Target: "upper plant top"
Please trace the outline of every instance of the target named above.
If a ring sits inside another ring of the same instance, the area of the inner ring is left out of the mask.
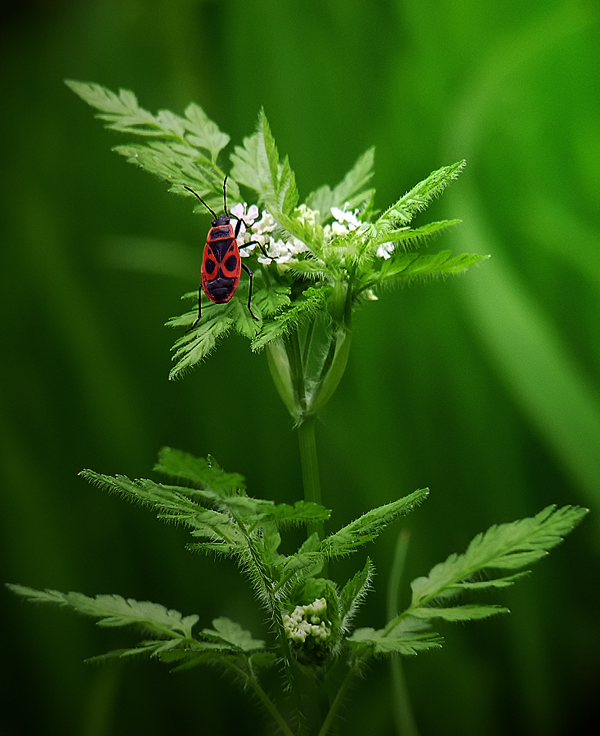
[[[230,140],[196,103],[188,105],[183,117],[162,109],[156,116],[140,107],[133,93],[123,90],[116,94],[99,85],[70,81],[67,85],[96,110],[109,129],[141,138],[141,142],[115,146],[117,153],[168,182],[171,191],[191,198],[190,187],[216,212],[223,210],[223,183],[226,175],[231,214],[245,221],[238,239],[241,255],[256,262],[253,309],[259,320],[253,320],[239,298],[223,304],[208,304],[198,325],[176,341],[172,378],[178,376],[207,356],[219,339],[232,329],[250,338],[252,350],[259,350],[320,318],[329,330],[350,329],[352,311],[361,303],[375,299],[382,286],[407,283],[420,279],[463,272],[485,256],[465,254],[452,257],[449,250],[430,255],[417,250],[435,234],[459,221],[446,219],[413,228],[412,221],[464,169],[464,160],[434,171],[383,212],[375,210],[373,187],[374,149],[367,150],[335,188],[325,185],[308,195],[301,204],[293,170],[287,157],[281,160],[264,111],[260,112],[256,132],[232,149],[230,171],[222,170],[219,156]],[[195,322],[193,310],[169,321],[170,326],[189,327]],[[243,199],[239,187],[243,187],[256,202],[249,206]],[[251,240],[262,245],[243,248]],[[184,296],[196,300],[196,291]],[[197,202],[194,209],[206,212]]]

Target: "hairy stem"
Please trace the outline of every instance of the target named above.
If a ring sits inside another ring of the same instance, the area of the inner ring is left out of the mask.
[[[330,729],[341,705],[345,697],[352,680],[359,670],[360,666],[360,662],[359,657],[355,657],[349,670],[341,685],[317,736],[326,736]]]
[[[241,522],[238,522],[241,530],[244,534],[247,542],[248,562],[259,580],[261,589],[274,625],[276,635],[281,651],[283,663],[284,675],[287,681],[287,687],[292,696],[299,736],[303,736],[306,732],[306,726],[301,705],[299,692],[296,681],[296,674],[289,641],[286,635],[281,607],[274,590],[273,580],[265,570],[261,559],[254,545],[251,537]]]
[[[285,736],[294,736],[293,732],[271,699],[260,685],[256,679],[231,662],[225,663],[234,671],[236,675],[241,676],[246,683],[250,686],[268,712],[277,724],[281,732]]]

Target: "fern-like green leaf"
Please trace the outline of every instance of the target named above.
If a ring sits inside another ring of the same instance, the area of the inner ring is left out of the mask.
[[[284,585],[293,577],[302,579],[307,578],[319,571],[326,559],[325,557],[319,550],[320,541],[317,533],[314,533],[305,540],[296,553],[288,556],[281,556],[277,566],[280,576],[280,586]]]
[[[85,659],[85,663],[95,664],[99,664],[116,659],[128,659],[136,657],[152,657],[162,646],[164,640],[151,640],[141,642],[135,647],[111,650],[103,654],[93,656]],[[171,641],[178,641],[176,640],[168,640]]]
[[[413,619],[404,621],[402,627],[398,626],[390,635],[383,629],[364,628],[358,629],[345,640],[352,650],[363,655],[385,656],[392,654],[398,654],[406,656],[411,656],[427,650],[441,648],[444,639],[434,632],[427,632],[424,624]]]
[[[413,280],[450,275],[454,275],[462,273],[475,264],[488,257],[474,254],[463,254],[452,257],[450,251],[442,251],[436,255],[401,252],[384,261],[370,283],[377,285],[397,283],[408,283]]]
[[[324,310],[331,292],[331,287],[323,286],[319,287],[308,287],[303,293],[303,298],[294,302],[293,306],[281,314],[276,316],[274,320],[263,323],[262,329],[252,343],[252,350],[259,351],[278,338],[287,335],[293,330],[297,330],[305,322]]]
[[[163,485],[147,479],[133,481],[126,476],[122,475],[111,476],[98,473],[92,470],[86,469],[81,471],[79,475],[98,487],[126,498],[127,500],[137,502],[151,507],[165,514],[180,514],[185,517],[205,510],[186,496],[186,489],[172,486]]]
[[[258,193],[260,201],[273,211],[288,214],[292,212],[298,201],[298,193],[295,182],[295,178],[287,157],[281,163],[273,136],[264,111],[260,112],[256,134],[243,140],[243,147],[236,147],[232,156],[232,175],[238,182],[251,188]]]
[[[185,109],[185,116],[184,125],[189,133],[188,139],[193,145],[209,152],[214,163],[220,151],[229,143],[230,137],[226,134],[219,130],[218,126],[208,118],[202,109],[196,103],[192,103]]]
[[[374,253],[380,245],[389,242],[400,243],[404,250],[415,247],[421,244],[432,236],[437,234],[442,230],[460,223],[462,220],[455,219],[432,222],[417,228],[412,228],[408,226],[393,230],[387,231],[378,237],[373,238],[369,243],[369,250]]]
[[[123,89],[117,94],[100,85],[68,80],[67,85],[87,103],[100,112],[96,116],[105,121],[107,127],[122,133],[144,138],[144,142],[118,146],[114,149],[132,162],[169,183],[172,191],[189,196],[183,185],[191,186],[208,199],[208,203],[217,206],[224,175],[216,164],[219,153],[229,143],[229,136],[221,132],[198,105],[190,104],[182,117],[163,109],[155,115],[140,107],[134,93]],[[236,181],[231,181],[229,187],[233,198],[240,196]]]
[[[586,516],[587,509],[569,506],[558,509],[552,504],[533,517],[492,527],[486,532],[475,537],[463,555],[453,554],[432,569],[427,577],[419,577],[411,583],[413,607],[422,607],[447,593],[454,593],[466,583],[471,584],[472,576],[483,571],[490,575],[493,570],[512,570],[527,566],[542,558]],[[512,580],[502,577],[504,584],[514,581],[517,576],[513,576]]]
[[[286,214],[282,212],[272,212],[273,216],[288,233],[299,240],[306,245],[314,256],[320,257],[322,250],[324,234],[322,226],[318,223],[314,224],[308,220]],[[315,267],[319,267],[319,261],[315,261],[314,258],[294,264],[294,268],[298,265],[301,269],[303,265],[310,266],[312,261],[315,265]],[[324,266],[320,263],[320,270]]]
[[[346,584],[342,590],[340,597],[341,612],[342,620],[342,627],[346,630],[357,611],[358,607],[370,589],[373,575],[373,566],[370,559],[367,558],[364,568],[355,574]]]
[[[97,624],[108,627],[117,627],[131,625],[138,625],[157,635],[177,637],[192,637],[191,629],[198,620],[198,615],[184,616],[179,612],[155,603],[124,598],[118,595],[99,595],[94,598],[75,592],[64,593],[53,590],[41,591],[19,585],[9,585],[10,589],[14,592],[36,602],[50,603],[69,608],[79,613],[100,619]]]
[[[407,225],[417,213],[425,209],[431,201],[441,194],[448,184],[458,176],[466,165],[466,161],[460,161],[452,165],[445,166],[433,172],[410,190],[393,205],[386,210],[375,223],[378,231],[392,230],[398,227]]]
[[[410,611],[410,615],[421,619],[441,619],[452,622],[483,619],[495,615],[503,613],[509,613],[509,609],[498,605],[484,605],[472,604],[470,605],[459,605],[451,607],[439,607],[435,606],[423,607],[411,607]]]
[[[147,136],[155,136],[164,134],[166,130],[151,113],[139,107],[136,96],[130,91],[121,89],[117,94],[97,83],[86,83],[73,80],[65,80],[66,85],[92,107],[100,111],[97,117],[108,123],[106,127],[124,132]],[[182,138],[180,129],[175,134],[177,138]]]
[[[351,211],[362,205],[371,198],[374,190],[367,187],[374,174],[374,148],[370,148],[358,158],[354,165],[344,178],[333,190],[327,185],[321,187],[307,197],[306,202],[307,206],[320,213],[320,222],[322,223],[331,218],[331,208],[336,207],[340,209],[346,208]]]
[[[226,617],[220,617],[213,620],[213,629],[203,629],[201,634],[204,639],[235,650],[239,650],[250,653],[259,650],[265,649],[265,641],[253,639],[251,633],[241,627],[238,623],[233,621]]]
[[[260,194],[267,186],[267,182],[271,179],[267,161],[259,137],[259,133],[257,132],[243,140],[243,146],[235,146],[234,151],[231,155],[232,166],[231,175],[236,181]]]
[[[263,510],[260,516],[260,524],[273,523],[280,525],[294,525],[321,522],[328,520],[331,515],[331,511],[317,503],[305,501],[298,501],[293,505],[289,505],[284,503],[278,504],[274,504],[271,508],[267,508]]]
[[[265,320],[272,317],[290,305],[290,287],[284,286],[276,286],[269,284],[253,294],[253,308],[257,309]]]
[[[173,361],[177,363],[168,375],[171,380],[180,377],[207,357],[217,345],[218,341],[229,333],[234,323],[233,313],[235,306],[233,300],[225,304],[211,304],[203,307],[201,321],[192,331],[181,336],[175,343],[173,347]],[[194,312],[170,320],[167,324],[172,327],[191,326],[198,315]]]
[[[262,200],[268,205],[270,209],[288,214],[293,210],[297,203],[298,197],[294,174],[290,166],[287,155],[281,164],[279,160],[279,154],[265,114],[263,109],[259,118],[259,144],[262,144],[268,165],[270,179],[265,188],[263,182]]]
[[[226,473],[211,456],[207,459],[196,457],[183,451],[167,447],[163,447],[159,452],[158,462],[155,466],[154,470],[174,478],[183,479],[190,481],[205,489],[209,489],[223,495],[229,495],[245,488],[245,478],[239,473]]]
[[[409,513],[426,498],[429,493],[428,489],[420,489],[405,497],[391,503],[376,508],[369,511],[337,532],[327,537],[321,542],[320,551],[327,556],[331,557],[349,554],[354,551],[360,546],[376,539],[383,530],[398,517]]]
[[[191,528],[193,536],[205,536],[211,541],[231,545],[233,549],[239,549],[244,543],[243,536],[236,524],[227,513],[202,506],[190,497],[201,495],[212,503],[220,499],[220,493],[208,490],[191,489],[175,486],[166,486],[147,479],[142,479],[133,481],[123,475],[111,476],[100,474],[90,470],[85,470],[79,473],[89,481],[110,492],[116,493],[131,501],[138,502],[156,509],[160,519],[171,522],[182,523]]]

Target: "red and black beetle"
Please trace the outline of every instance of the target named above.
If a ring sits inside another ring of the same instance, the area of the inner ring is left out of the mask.
[[[249,288],[248,309],[253,319],[258,320],[251,308],[253,273],[241,260],[237,240],[243,220],[228,212],[227,208],[226,193],[227,175],[223,183],[224,213],[218,216],[204,201],[200,196],[189,187],[184,185],[184,188],[196,196],[213,216],[212,226],[208,234],[206,244],[204,248],[201,270],[201,284],[198,297],[198,318],[187,331],[191,331],[201,319],[201,295],[203,290],[210,301],[218,304],[228,302],[233,296],[239,284],[242,268],[246,271],[250,278]],[[258,244],[264,252],[262,244],[257,241],[251,241],[243,246]],[[231,217],[237,219],[235,231],[231,223]]]

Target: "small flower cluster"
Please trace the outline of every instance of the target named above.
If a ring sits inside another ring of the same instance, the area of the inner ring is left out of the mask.
[[[313,603],[303,606],[296,606],[291,615],[284,615],[283,619],[286,636],[293,642],[300,644],[304,643],[309,636],[320,641],[324,641],[330,637],[331,631],[330,627],[325,618],[327,603],[325,598],[316,599]]]
[[[248,205],[239,203],[231,209],[231,214],[243,221],[238,241],[242,257],[248,257],[257,246],[253,244],[245,249],[244,243],[254,240],[260,242],[268,256],[261,255],[258,259],[260,263],[267,265],[273,260],[280,264],[297,262],[300,254],[309,250],[305,243],[293,236],[286,240],[273,238],[272,233],[280,227],[274,217],[267,211],[260,212],[255,204],[246,209]],[[324,241],[327,243],[339,237],[343,237],[354,231],[363,232],[368,231],[368,224],[361,221],[358,217],[359,210],[346,211],[347,204],[343,209],[332,207],[330,211],[334,219],[332,223],[324,226]],[[297,220],[315,226],[319,220],[319,212],[301,204],[296,211]],[[386,259],[390,257],[394,248],[394,243],[385,243],[378,248],[376,256]]]
[[[280,264],[296,262],[299,254],[308,251],[308,247],[299,239],[292,237],[286,241],[280,238],[276,240],[271,233],[280,227],[277,222],[269,212],[263,210],[260,220],[257,220],[259,213],[257,206],[253,204],[246,213],[247,204],[238,204],[230,210],[233,215],[242,219],[247,228],[242,226],[242,240],[238,240],[242,257],[247,257],[258,246],[254,244],[244,249],[244,243],[251,240],[258,241],[267,253],[266,257],[262,254],[258,259],[260,263],[267,265],[273,260]],[[301,205],[299,209],[301,219],[305,218],[314,220],[318,213],[309,209],[305,205]]]
[[[347,212],[345,208],[343,210],[336,207],[332,207],[331,212],[334,218],[334,222],[330,225],[329,224],[324,227],[325,240],[330,241],[337,237],[343,237],[350,232],[357,230],[362,227],[364,230],[364,224],[358,218],[358,208],[352,212]]]

